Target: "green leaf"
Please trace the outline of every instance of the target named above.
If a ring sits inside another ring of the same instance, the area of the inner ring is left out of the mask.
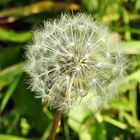
[[[0,112],[4,112],[3,111],[10,98],[14,92],[20,79],[20,76],[18,76],[9,87],[7,92],[5,94],[0,107]]]
[[[121,33],[126,32],[124,31],[127,30],[123,27],[112,26],[111,29],[117,32]],[[140,30],[136,28],[135,28],[130,27],[126,29],[129,30],[129,32],[136,34],[140,35],[138,34],[140,34]],[[139,16],[138,18],[140,18]],[[110,16],[110,18],[111,18],[111,17]]]
[[[69,125],[75,132],[79,133],[81,129],[81,127],[82,121],[83,121],[86,114],[86,112],[82,111],[84,112],[80,111],[77,113],[76,110],[71,110],[69,114],[68,125],[69,123]]]
[[[23,138],[22,138],[15,136],[8,135],[2,134],[0,134],[0,140],[28,140]]]
[[[111,106],[112,108],[116,110],[130,111],[131,110],[129,106],[129,101],[123,96],[120,97],[116,99],[116,97],[113,101],[112,99]]]
[[[135,7],[135,8],[137,11],[140,10],[140,1],[138,0],[136,0]]]
[[[19,84],[17,88],[15,93],[12,98],[13,98],[15,106],[15,109],[19,111],[17,112],[22,116],[27,116],[25,117],[28,121],[28,122],[32,127],[34,129],[38,132],[40,133],[44,133],[45,130],[49,130],[50,125],[52,120],[50,120],[46,114],[46,113],[43,112],[43,108],[41,102],[41,100],[39,99],[34,98],[34,94],[29,91],[31,90],[27,90],[27,85],[26,85],[24,80],[21,80],[21,82],[19,82]],[[36,137],[35,135],[34,137]]]
[[[135,86],[131,91],[130,89],[129,96],[129,103],[132,114],[132,116],[134,121],[132,125],[136,123],[138,123],[137,112],[137,92],[135,92],[136,88],[135,90]]]
[[[107,116],[103,116],[103,119],[104,121],[109,123],[121,129],[127,129],[129,127],[127,125],[123,123],[118,121],[119,120],[112,119],[111,117]]]
[[[21,17],[30,16],[30,15],[42,13],[48,11],[52,11],[50,10],[55,11],[53,10],[57,11],[61,11],[62,9],[65,10],[79,10],[80,8],[80,6],[74,3],[57,2],[50,1],[43,1],[39,2],[33,3],[30,5],[19,7],[6,9],[1,11],[0,13],[0,17],[1,19],[5,19],[7,17],[12,17],[14,22],[17,18]]]
[[[0,40],[4,41],[19,42],[25,42],[30,39],[32,34],[30,33],[32,32],[28,32],[16,33],[15,31],[11,30],[0,29]]]
[[[19,62],[20,53],[21,47],[22,46],[15,46],[17,47],[11,46],[6,48],[1,50],[0,53],[0,69],[2,69],[9,66]]]
[[[64,123],[64,129],[66,140],[70,140],[70,133],[69,128],[67,123]]]
[[[106,140],[106,131],[104,125],[104,123],[102,121],[102,117],[100,113],[96,113],[95,117],[97,118],[92,121],[92,125],[90,126],[88,127],[90,127],[89,130],[91,131],[92,137],[93,140],[95,139],[100,140]]]
[[[80,140],[91,140],[91,135],[87,129],[85,130],[80,133],[79,134]]]
[[[126,81],[129,85],[131,83],[128,83],[133,81],[136,82],[140,82],[140,69],[138,69],[138,70],[129,75],[125,78],[125,83]]]
[[[97,9],[97,0],[92,1],[94,0],[82,0],[82,3],[85,8],[90,12],[92,12]]]
[[[122,45],[122,51],[127,54],[135,54],[139,55],[140,53],[140,41],[129,41],[127,42],[123,42]]]
[[[6,85],[10,83],[15,77],[16,76],[22,74],[23,70],[22,69],[22,64],[20,63],[15,65],[14,65],[5,69],[1,71],[0,72],[0,89],[4,87]]]

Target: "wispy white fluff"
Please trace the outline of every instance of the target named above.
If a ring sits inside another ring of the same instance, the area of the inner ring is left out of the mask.
[[[59,20],[49,21],[44,22],[44,28],[35,30],[33,37],[33,43],[28,45],[26,50],[26,56],[27,60],[25,66],[25,70],[30,76],[29,82],[31,86],[32,91],[36,91],[38,98],[42,98],[42,101],[50,106],[63,110],[67,110],[72,109],[76,107],[89,108],[95,110],[102,107],[111,99],[118,93],[118,87],[124,75],[124,73],[126,62],[120,51],[120,42],[112,40],[110,35],[106,26],[98,23],[93,20],[91,16],[89,16],[82,14],[78,14],[74,16],[63,14]]]

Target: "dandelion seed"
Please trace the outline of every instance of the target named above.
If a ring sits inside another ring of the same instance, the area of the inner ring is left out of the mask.
[[[78,73],[81,69],[79,66],[76,66],[75,69]]]
[[[97,22],[93,20],[91,16],[89,16],[82,14],[78,14],[74,16],[70,16],[64,13],[59,20],[49,21],[44,22],[44,28],[40,30],[34,31],[34,39],[32,45],[28,45],[27,48],[26,55],[27,61],[25,65],[25,71],[29,74],[30,78],[29,82],[31,86],[32,90],[36,92],[38,98],[42,98],[42,102],[47,104],[51,107],[58,108],[64,111],[71,109],[76,108],[82,107],[97,110],[97,108],[101,108],[111,99],[118,93],[118,88],[124,76],[126,65],[126,61],[125,57],[121,53],[119,47],[120,41],[110,39],[110,35],[105,25],[98,24]]]
[[[90,54],[86,54],[84,57],[84,59],[89,59]]]
[[[107,58],[111,57],[110,56],[110,54],[108,53],[106,53]]]
[[[91,47],[93,45],[91,43],[87,42],[86,45],[87,47]]]
[[[70,57],[73,57],[73,53],[69,52],[67,55]]]
[[[96,83],[96,79],[93,79],[92,82],[94,85]]]
[[[72,42],[67,44],[69,45],[66,47],[73,47],[74,45],[74,43]]]
[[[96,64],[96,67],[101,68],[102,64],[102,62],[101,64],[100,62]]]
[[[60,67],[57,63],[55,66],[57,71],[58,69],[59,71]]]

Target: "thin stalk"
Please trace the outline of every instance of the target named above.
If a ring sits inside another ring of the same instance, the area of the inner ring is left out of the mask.
[[[55,140],[56,131],[60,120],[61,118],[61,111],[59,110],[58,109],[55,113],[55,115],[53,123],[50,134],[49,139],[50,140]]]
[[[50,134],[49,139],[50,140],[55,140],[56,131],[60,120],[61,118],[61,110],[57,109],[57,112],[56,110],[55,115],[53,123]],[[71,89],[75,75],[77,73],[74,73],[70,81],[69,80],[68,88],[66,92],[68,93],[72,90]],[[66,97],[66,94],[65,95]]]

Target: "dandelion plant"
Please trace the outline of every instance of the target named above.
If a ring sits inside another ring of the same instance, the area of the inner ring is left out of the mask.
[[[54,122],[50,136],[50,140],[54,139],[55,132],[61,115],[61,112],[66,111],[70,111],[71,109],[78,108],[97,110],[100,108],[104,107],[107,102],[118,94],[118,88],[123,78],[126,64],[126,60],[121,53],[120,45],[120,41],[116,40],[113,40],[111,35],[108,30],[107,26],[100,23],[96,21],[90,16],[83,14],[79,14],[71,16],[67,14],[63,14],[59,19],[51,21],[45,21],[43,28],[37,29],[33,32],[33,42],[26,46],[26,56],[27,60],[25,66],[25,70],[30,76],[29,82],[32,90],[36,92],[36,97],[42,99],[42,102],[53,108],[57,109]]]

